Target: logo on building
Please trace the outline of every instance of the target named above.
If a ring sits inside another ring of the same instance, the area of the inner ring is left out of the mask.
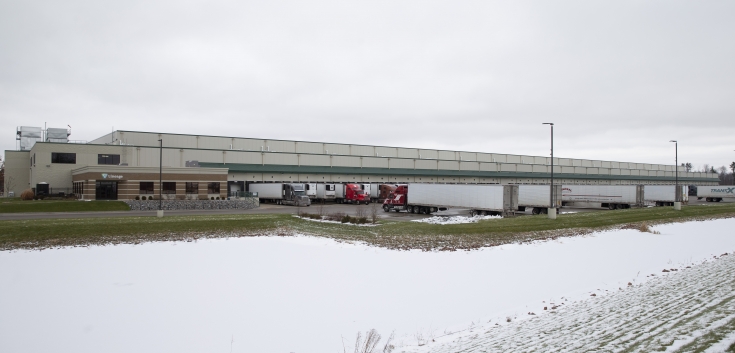
[[[103,179],[121,179],[124,177],[121,175],[115,175],[104,173],[101,174]]]

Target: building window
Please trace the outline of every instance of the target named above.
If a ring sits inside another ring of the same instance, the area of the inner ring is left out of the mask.
[[[209,182],[207,186],[207,190],[208,194],[219,194],[220,192],[220,183],[218,182]]]
[[[176,194],[176,182],[163,182],[163,186],[162,193],[165,194]]]
[[[73,193],[77,195],[82,195],[84,190],[84,182],[73,182]]]
[[[74,153],[52,153],[51,163],[72,164],[76,164],[76,154]]]
[[[119,165],[120,163],[120,155],[116,154],[98,154],[98,164],[101,165]]]
[[[142,194],[153,194],[154,192],[154,182],[140,182],[140,188],[139,193]]]
[[[186,182],[185,185],[186,190],[186,194],[198,194],[198,182]]]

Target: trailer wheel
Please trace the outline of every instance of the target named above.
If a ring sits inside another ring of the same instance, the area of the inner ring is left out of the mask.
[[[388,212],[390,211],[390,207],[387,205],[383,205],[383,208],[384,212]]]
[[[541,212],[540,209],[538,207],[534,207],[532,210],[532,214],[535,215],[541,214],[539,213]]]
[[[616,204],[610,203],[609,205],[608,203],[608,208],[611,210],[615,210],[616,208]]]
[[[477,215],[478,214],[476,210],[472,209],[474,210],[470,210],[470,215],[473,217]]]

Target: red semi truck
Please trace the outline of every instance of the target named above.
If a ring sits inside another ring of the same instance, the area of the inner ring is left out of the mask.
[[[446,208],[430,207],[432,206],[411,205],[407,203],[408,199],[408,185],[398,185],[388,196],[383,203],[383,210],[386,212],[393,210],[397,212],[404,210],[411,213],[417,213],[430,214],[442,210],[446,210]]]
[[[336,184],[335,197],[335,201],[338,203],[346,203],[359,204],[363,203],[367,205],[370,203],[370,195],[363,190],[359,184],[348,183],[346,184]]]

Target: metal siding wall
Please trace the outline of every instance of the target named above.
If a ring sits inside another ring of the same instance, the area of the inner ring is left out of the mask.
[[[302,154],[300,158],[300,164],[308,166],[330,166],[330,156],[326,155],[314,155]]]
[[[549,158],[544,157],[540,157],[536,156],[537,157],[533,157],[533,162],[534,164],[547,165],[549,164]]]
[[[575,173],[575,168],[573,167],[567,166],[563,166],[562,169],[562,173],[567,173],[571,174]]]
[[[524,164],[518,164],[517,167],[517,171],[520,172],[532,172],[532,165]]]
[[[587,168],[587,174],[599,174],[599,168],[596,168],[591,167]]]
[[[598,171],[599,174],[608,175],[610,174],[610,169],[608,168],[599,168]]]
[[[164,167],[180,167],[180,153],[179,149],[163,149],[163,163],[162,163]],[[94,164],[96,164],[96,160],[95,162]]]
[[[516,172],[517,166],[516,164],[510,163],[504,163],[500,164],[500,171],[503,172]]]
[[[574,173],[577,174],[586,174],[587,172],[586,168],[584,167],[574,167]]]
[[[482,162],[493,162],[493,158],[492,154],[486,153],[476,153],[477,157],[477,161]]]
[[[237,150],[254,151],[261,151],[261,147],[265,147],[265,141],[258,139],[254,139],[234,138],[233,149]]]
[[[477,153],[469,152],[461,152],[459,153],[460,157],[460,160],[467,161],[477,161]]]
[[[501,163],[507,163],[508,161],[508,155],[504,154],[493,154],[493,156],[494,162]]]
[[[498,171],[498,163],[481,163],[480,166],[480,170],[483,171],[489,171],[494,172]]]
[[[197,144],[196,137],[191,135],[163,135],[162,138],[164,147],[194,148],[197,148]]]
[[[507,163],[521,163],[521,156],[517,155],[507,155]]]
[[[557,160],[555,157],[555,164],[558,165],[567,166],[571,166],[572,164],[570,159],[566,158],[561,158]]]
[[[247,152],[231,151],[227,151],[225,158],[225,162],[228,163],[253,164],[262,164],[262,156],[260,152]]]
[[[356,145],[352,145],[351,147],[353,156],[354,155],[365,156],[375,156],[375,148],[372,146]]]
[[[455,161],[452,161],[440,160],[438,165],[440,170],[451,170],[455,171],[459,169],[459,163]]]
[[[479,163],[477,162],[460,162],[460,170],[474,171],[478,171],[479,169]]]
[[[581,160],[581,166],[586,167],[592,167],[593,165],[591,160]]]
[[[324,147],[326,151],[324,153],[330,154],[349,155],[350,151],[349,152],[350,148],[349,145],[341,144],[324,144]]]
[[[615,168],[613,169],[611,169],[610,172],[611,175],[621,175],[621,169]]]
[[[270,152],[288,152],[292,153],[296,152],[295,146],[295,142],[291,141],[278,141],[266,140],[266,146],[270,148]]]
[[[397,148],[397,157],[404,158],[418,158],[418,150],[416,149],[401,148]]]
[[[336,156],[332,156],[332,166],[349,167],[360,167],[360,157],[352,156],[340,156],[334,155]]]
[[[388,168],[388,159],[386,158],[368,157],[363,157],[363,168]]]
[[[391,158],[390,161],[390,168],[395,169],[393,168],[410,169],[414,169],[414,166],[413,159],[407,159]]]
[[[375,150],[378,156],[385,157],[396,157],[397,153],[396,148],[386,147],[375,147]]]
[[[419,152],[420,158],[425,159],[438,159],[438,153],[436,150],[432,150],[420,149]]]
[[[185,149],[183,157],[184,161],[190,161],[195,160],[200,162],[217,163],[222,163],[222,151],[203,150],[189,149]],[[260,161],[256,162],[260,164]]]
[[[550,167],[545,165],[533,165],[532,168],[532,172],[539,173],[548,173],[550,169]]]
[[[438,151],[438,159],[445,160],[456,160],[456,154],[452,151]]]
[[[428,160],[418,159],[420,160],[416,160],[416,169],[431,169],[436,170],[437,168],[437,161],[435,160]]]
[[[208,149],[216,149],[225,150],[230,149],[230,145],[232,144],[232,140],[230,138],[212,137],[206,137],[200,136],[199,141],[199,148]]]
[[[286,153],[264,153],[264,164],[287,165],[298,165],[298,159],[296,154]]]

